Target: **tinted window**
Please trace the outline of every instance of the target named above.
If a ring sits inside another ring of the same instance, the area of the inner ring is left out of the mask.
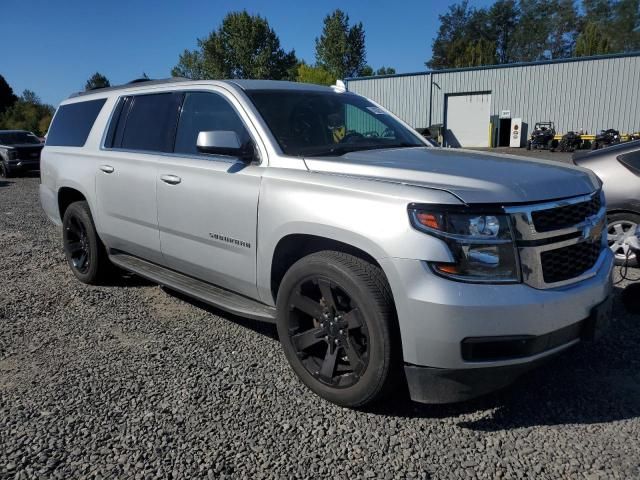
[[[393,117],[364,98],[354,94],[325,91],[260,90],[247,92],[277,140],[285,154],[297,156],[314,155],[321,156],[328,155],[339,156],[351,151],[424,146],[425,144]]]
[[[176,137],[175,148],[176,153],[198,154],[196,143],[199,132],[204,131],[236,131],[242,145],[252,140],[238,114],[227,100],[218,94],[199,92],[186,93]]]
[[[182,99],[182,94],[172,93],[161,93],[163,94],[139,95],[132,98],[128,113],[123,109],[122,116],[126,115],[122,137],[119,145],[113,144],[124,149],[168,152],[172,150],[179,106]]]
[[[640,175],[640,150],[621,155],[618,158],[619,161],[637,175]]]
[[[80,147],[84,145],[98,115],[107,99],[101,99],[64,105],[58,109],[48,133],[46,141],[46,146],[69,146]]]

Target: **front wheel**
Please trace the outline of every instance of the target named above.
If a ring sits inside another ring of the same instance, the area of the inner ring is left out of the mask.
[[[374,402],[388,392],[394,376],[392,370],[400,355],[394,347],[394,308],[388,284],[380,268],[352,255],[333,251],[323,251],[304,257],[293,265],[285,275],[279,289],[277,304],[277,328],[284,352],[292,368],[304,384],[321,397],[341,406],[358,407]]]
[[[4,161],[0,158],[0,177],[5,178],[9,178],[13,175],[11,175],[11,171]]]

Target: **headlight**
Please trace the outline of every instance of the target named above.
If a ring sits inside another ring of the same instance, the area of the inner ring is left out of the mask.
[[[437,210],[416,209],[410,208],[409,213],[412,225],[417,229],[437,237],[446,242],[455,260],[451,263],[431,262],[431,266],[435,272],[443,276],[462,281],[490,283],[520,282],[517,252],[508,215],[496,213],[472,213]]]
[[[8,159],[10,160],[14,160],[18,158],[18,152],[15,150],[9,150],[8,153]]]

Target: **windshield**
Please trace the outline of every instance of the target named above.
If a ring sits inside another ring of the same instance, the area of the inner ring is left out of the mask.
[[[412,132],[387,113],[364,98],[350,93],[280,90],[255,90],[246,92],[264,119],[285,154],[295,156],[315,156],[342,155],[348,152],[386,148],[421,147],[426,146]]]
[[[5,145],[34,144],[41,144],[41,141],[32,133],[19,131],[21,132],[0,132],[0,144]]]

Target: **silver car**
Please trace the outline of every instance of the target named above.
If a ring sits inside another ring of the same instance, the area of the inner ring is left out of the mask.
[[[600,334],[609,317],[613,258],[604,234],[606,208],[599,178],[584,168],[485,153],[435,148],[385,108],[344,89],[272,81],[172,81],[141,83],[77,94],[62,103],[55,115],[42,156],[41,204],[52,221],[61,226],[64,250],[71,270],[82,283],[100,283],[117,266],[235,314],[276,323],[284,353],[300,380],[320,396],[340,405],[356,407],[400,395],[405,387],[415,401],[436,403],[460,401],[503,387],[525,371],[580,342]]]
[[[581,155],[574,155],[574,164],[593,170],[602,181],[607,200],[607,217],[608,243],[615,256],[615,264],[622,265],[627,262],[631,265],[637,265],[638,261],[635,254],[625,241],[629,236],[635,235],[636,228],[640,223],[640,140],[620,144]]]

